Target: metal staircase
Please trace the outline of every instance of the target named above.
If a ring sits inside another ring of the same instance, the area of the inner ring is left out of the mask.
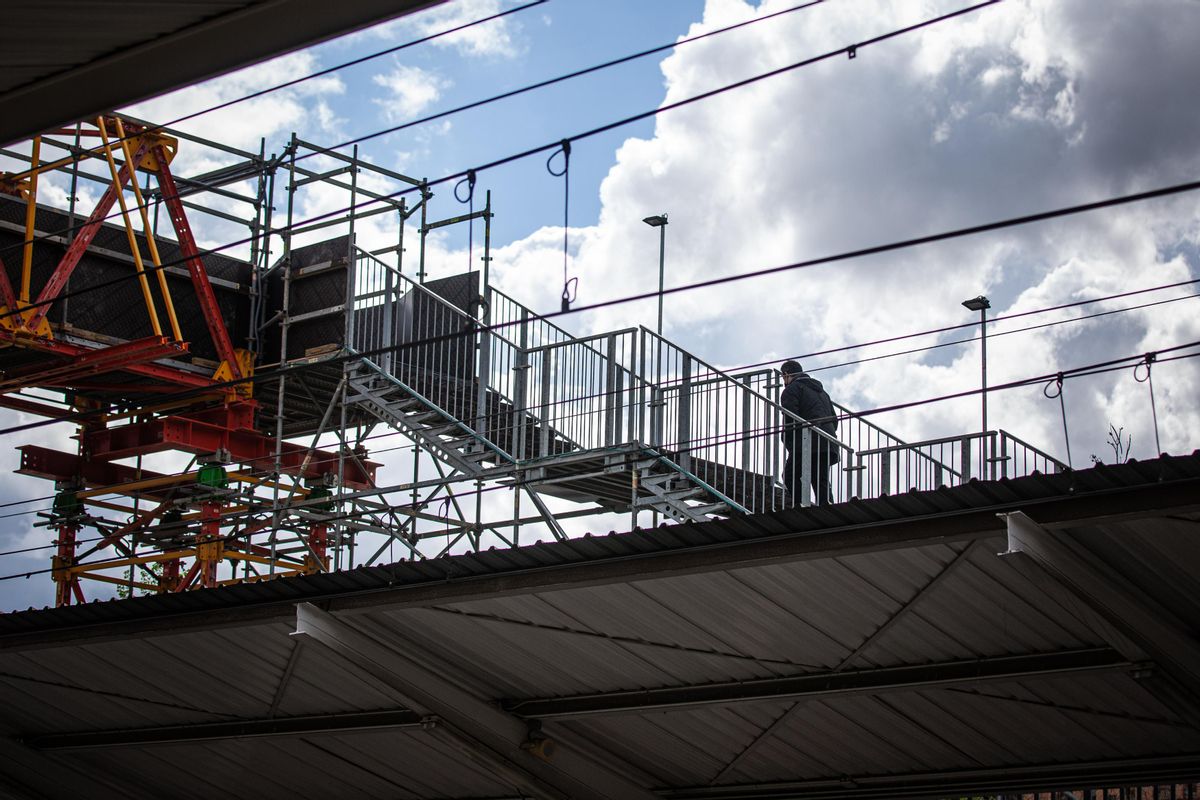
[[[1002,468],[1019,454],[1025,470],[1057,471],[1063,465],[1004,432],[984,433],[910,445],[840,406],[844,420],[836,438],[792,416],[775,401],[780,386],[772,369],[729,375],[641,326],[582,337],[564,331],[493,287],[479,289],[474,274],[419,285],[366,252],[356,251],[347,324],[349,349],[358,356],[348,374],[346,403],[400,432],[463,476],[517,485],[534,494],[555,496],[617,512],[653,511],[680,522],[810,505],[810,450],[836,455],[831,482],[835,501],[963,481]],[[804,446],[796,461],[803,474],[799,496],[785,494],[780,480],[785,456],[779,433],[788,422],[801,426]]]

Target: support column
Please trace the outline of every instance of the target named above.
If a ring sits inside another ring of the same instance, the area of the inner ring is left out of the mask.
[[[207,501],[201,504],[201,515],[200,532],[197,540],[196,557],[198,568],[197,582],[202,588],[214,588],[217,584],[217,570],[223,551],[223,543],[220,539],[220,502]]]
[[[200,587],[211,588],[217,586],[217,570],[225,548],[220,531],[220,514],[223,502],[218,494],[228,487],[228,476],[223,466],[218,463],[207,463],[197,472],[196,483],[214,490],[214,495],[203,500],[200,505],[200,529],[196,542],[196,581]]]
[[[82,508],[74,490],[65,490],[58,493],[55,498],[53,508],[58,537],[56,554],[52,559],[52,576],[56,586],[55,601],[56,607],[69,606],[74,601],[81,603],[85,602],[77,575],[73,574],[72,569],[76,563],[76,542]]]
[[[327,552],[329,537],[329,523],[323,520],[311,522],[307,543],[309,552],[304,557],[304,570],[307,575],[327,571],[329,566]],[[312,501],[332,497],[329,489],[319,485],[310,490],[306,507],[313,511],[326,512],[333,510],[333,500],[312,503]]]

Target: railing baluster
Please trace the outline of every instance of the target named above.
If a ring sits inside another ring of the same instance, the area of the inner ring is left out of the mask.
[[[551,349],[544,349],[542,353],[541,380],[541,406],[540,413],[541,423],[539,433],[540,438],[539,449],[540,455],[544,457],[550,455],[550,430],[553,418],[550,402],[551,394],[552,355]]]

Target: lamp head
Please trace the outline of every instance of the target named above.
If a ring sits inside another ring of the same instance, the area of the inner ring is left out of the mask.
[[[666,213],[659,215],[649,216],[643,219],[644,223],[652,227],[661,227],[668,224],[668,218]]]
[[[969,310],[976,311],[982,311],[990,308],[990,303],[987,297],[981,295],[974,298],[963,301],[962,305]]]

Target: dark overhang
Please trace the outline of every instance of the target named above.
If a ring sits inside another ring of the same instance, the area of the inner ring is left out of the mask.
[[[0,9],[5,44],[0,60],[0,145],[15,141],[47,129],[121,107],[436,4],[445,0],[358,0],[334,4],[320,0],[203,0],[199,2],[119,3],[90,0],[7,0]]]

